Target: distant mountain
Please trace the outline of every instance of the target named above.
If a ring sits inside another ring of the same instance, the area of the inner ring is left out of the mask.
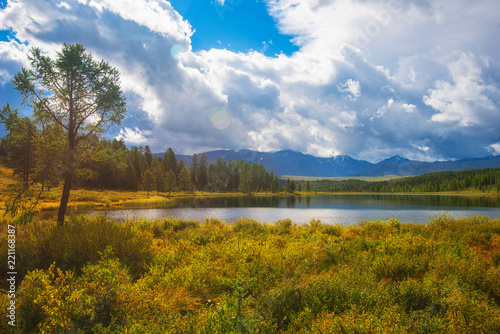
[[[410,160],[402,157],[398,155],[397,155],[390,158],[383,160],[380,162],[378,163],[403,163],[410,162]]]
[[[225,161],[242,159],[250,163],[261,163],[268,169],[273,169],[275,174],[280,175],[313,176],[325,177],[336,176],[352,176],[364,172],[374,164],[361,160],[356,160],[348,156],[339,156],[327,158],[321,158],[306,154],[289,150],[285,150],[272,153],[268,152],[259,152],[247,150],[224,150],[206,152],[210,162],[213,163],[220,157]],[[192,156],[181,155],[177,155],[178,161],[183,160],[187,167],[191,166]]]
[[[466,159],[455,161],[431,162],[413,161],[397,155],[374,164],[363,160],[357,160],[345,155],[327,158],[322,158],[289,150],[274,152],[260,152],[248,150],[219,150],[206,152],[210,162],[214,163],[219,157],[225,161],[242,159],[250,163],[261,163],[268,169],[273,169],[276,175],[314,176],[319,177],[361,176],[408,175],[420,175],[433,172],[488,168],[500,168],[500,156],[491,156],[482,158]],[[182,155],[177,155],[177,161],[183,160],[187,167],[191,166],[192,156]]]
[[[401,162],[396,162],[384,160],[363,173],[359,174],[359,176],[373,176],[396,175],[406,176],[409,175],[420,175],[434,172],[447,171],[453,171],[473,169],[492,168],[500,168],[500,156],[488,156],[490,157],[468,159],[464,159],[456,161],[430,162],[412,161],[405,159],[407,161]]]

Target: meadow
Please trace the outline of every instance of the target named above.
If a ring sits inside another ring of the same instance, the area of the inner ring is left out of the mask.
[[[103,217],[71,216],[63,227],[58,227],[55,222],[35,220],[28,225],[16,225],[16,327],[8,326],[5,314],[0,323],[1,333],[500,333],[500,221],[478,216],[455,219],[445,216],[435,217],[425,225],[402,224],[396,220],[369,222],[349,226],[327,225],[313,219],[309,224],[297,225],[288,219],[266,224],[244,218],[231,225],[210,217],[201,222],[170,219],[151,221],[140,220],[123,223],[110,222]],[[2,270],[0,302],[4,313],[8,305],[6,273]],[[4,219],[1,227],[0,242],[3,254],[7,254],[7,223]]]

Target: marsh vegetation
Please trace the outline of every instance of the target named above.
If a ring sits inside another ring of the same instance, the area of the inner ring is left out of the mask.
[[[213,217],[202,221],[166,219],[152,221],[138,220],[119,223],[108,221],[103,217],[71,216],[62,227],[53,222],[34,221],[17,227],[18,270],[20,282],[17,293],[18,326],[14,328],[1,323],[3,333],[65,332],[106,333],[432,333],[500,333],[500,221],[481,217],[455,219],[440,215],[424,225],[402,224],[396,220],[369,222],[348,226],[326,225],[315,219],[304,225],[297,225],[286,219],[267,225],[250,219],[243,219],[229,225]],[[6,226],[2,226],[2,251],[6,254]],[[6,310],[7,296],[1,292],[2,309]]]

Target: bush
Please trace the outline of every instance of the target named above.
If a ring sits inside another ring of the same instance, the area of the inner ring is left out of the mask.
[[[61,229],[53,223],[35,222],[18,228],[18,268],[31,269],[18,288],[18,323],[24,325],[13,332],[150,333],[429,333],[500,333],[500,269],[492,256],[500,252],[498,242],[498,221],[475,217],[459,219],[441,217],[427,225],[401,224],[397,221],[365,223],[361,226],[324,225],[315,221],[306,226],[297,226],[290,220],[282,220],[273,225],[262,224],[250,219],[239,220],[233,226],[209,218],[203,222],[167,219],[154,221],[132,221],[122,224],[109,222],[102,218],[74,217]],[[3,292],[1,304],[5,306],[7,298]],[[1,324],[0,332],[12,331]]]
[[[233,228],[234,232],[240,232],[247,235],[258,235],[264,232],[264,226],[257,221],[249,218],[244,218],[246,219],[238,219]]]
[[[18,272],[22,277],[29,271],[37,269],[48,269],[54,262],[57,267],[63,270],[71,270],[80,275],[82,267],[89,263],[94,263],[100,259],[101,255],[107,248],[111,248],[115,256],[128,267],[132,276],[138,277],[145,272],[153,257],[152,244],[152,237],[150,233],[134,230],[133,226],[127,226],[117,222],[112,222],[101,216],[94,217],[80,216],[69,217],[63,227],[58,227],[55,223],[39,221],[26,227],[24,230],[20,231],[17,240]]]
[[[278,235],[290,234],[295,225],[290,219],[283,219],[275,222],[275,233],[280,234]]]

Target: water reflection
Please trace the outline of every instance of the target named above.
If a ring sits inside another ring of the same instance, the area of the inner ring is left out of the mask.
[[[163,208],[107,211],[108,218],[115,220],[122,220],[140,218],[154,219],[168,217],[202,220],[206,217],[215,217],[228,222],[247,217],[253,218],[263,222],[273,222],[280,219],[290,218],[297,223],[307,223],[313,218],[320,219],[326,223],[350,224],[365,220],[387,220],[391,218],[396,218],[403,222],[426,223],[431,216],[446,213],[455,217],[470,215],[483,215],[495,218],[500,218],[500,196],[420,195],[383,195],[379,194],[355,195],[335,195],[299,196],[256,196],[193,198],[179,199],[173,208]],[[92,214],[103,214],[103,211],[93,211]]]
[[[178,199],[175,207],[180,208],[276,208],[350,208],[361,209],[374,208],[392,210],[437,207],[442,209],[467,208],[500,208],[500,196],[473,195],[475,196],[455,195],[414,195],[409,194],[405,195],[357,194],[353,195],[339,194],[330,194],[328,195],[304,196],[255,196],[194,198]]]

